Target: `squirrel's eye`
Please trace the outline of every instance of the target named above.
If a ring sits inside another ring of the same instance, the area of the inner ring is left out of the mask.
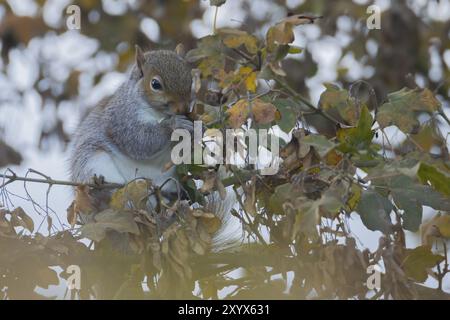
[[[153,90],[162,90],[162,85],[160,81],[157,79],[155,78],[151,80],[151,86]]]

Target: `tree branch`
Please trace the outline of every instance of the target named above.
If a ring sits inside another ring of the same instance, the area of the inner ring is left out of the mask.
[[[0,174],[0,178],[9,180],[0,185],[0,189],[11,183],[15,181],[21,181],[39,183],[43,183],[51,185],[79,186],[86,186],[99,189],[111,189],[120,188],[124,186],[123,184],[111,183],[100,184],[90,183],[78,183],[69,181],[57,180],[52,179],[48,177],[44,179],[32,178],[18,176],[10,170],[11,174]]]

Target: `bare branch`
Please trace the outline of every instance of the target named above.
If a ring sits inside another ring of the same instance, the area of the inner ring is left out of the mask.
[[[15,181],[23,181],[28,182],[43,183],[51,185],[56,185],[75,186],[73,187],[80,186],[86,186],[99,189],[111,189],[120,188],[124,186],[124,184],[110,183],[101,184],[89,183],[80,183],[69,181],[55,180],[47,176],[45,179],[33,178],[18,176],[11,170],[7,169],[12,174],[0,174],[0,178],[9,180],[0,185],[0,189],[11,183]],[[42,176],[45,176],[40,173],[34,170],[30,169],[29,173],[30,172],[36,173]]]

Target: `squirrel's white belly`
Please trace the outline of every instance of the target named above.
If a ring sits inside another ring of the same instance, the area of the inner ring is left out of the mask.
[[[140,160],[135,160],[117,152],[109,153],[102,151],[93,156],[89,162],[87,169],[93,174],[104,177],[106,182],[115,183],[126,183],[137,178],[147,178],[152,180],[155,185],[160,186],[169,178],[175,176],[175,167],[173,166],[169,169],[165,171],[165,167],[170,161],[170,148],[167,148],[157,153],[152,159],[139,161]],[[165,185],[165,191],[168,185],[173,185],[173,182]],[[177,190],[169,190],[173,192]]]

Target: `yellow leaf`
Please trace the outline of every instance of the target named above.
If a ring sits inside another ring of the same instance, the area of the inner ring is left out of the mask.
[[[257,74],[256,72],[252,72],[245,80],[245,85],[247,90],[251,92],[255,92],[256,90],[257,84],[256,77],[257,79]]]
[[[349,205],[350,210],[354,210],[359,202],[360,201],[362,192],[361,189],[358,185],[354,184],[352,184],[351,189],[351,194],[348,200],[347,201],[348,207]]]
[[[203,77],[207,78],[206,77],[214,75],[217,71],[223,69],[223,61],[220,59],[216,57],[208,57],[204,59],[203,59],[199,65],[198,68],[201,72]]]
[[[256,91],[257,83],[256,79],[257,77],[257,72],[253,71],[253,69],[249,67],[241,67],[239,70],[239,75],[241,75],[244,79],[245,86],[247,90],[251,92],[255,92]]]
[[[227,28],[223,28],[219,30],[219,33],[225,36],[223,42],[227,47],[236,49],[243,45],[244,45],[247,51],[252,54],[256,54],[258,50],[258,41],[256,37],[247,33],[247,32],[240,30],[233,29]]]
[[[112,195],[110,203],[110,208],[119,210],[126,208],[130,205],[134,208],[139,209],[145,209],[145,201],[148,194],[148,190],[149,186],[147,180],[140,179],[132,182],[128,184],[124,187],[118,190]]]

